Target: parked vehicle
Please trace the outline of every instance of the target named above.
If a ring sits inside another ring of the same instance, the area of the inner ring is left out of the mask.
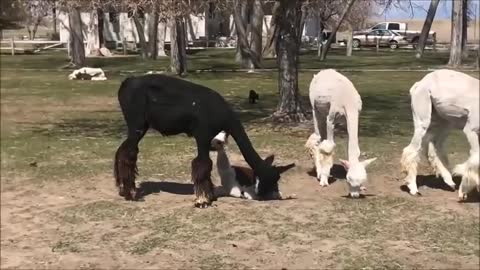
[[[377,42],[381,47],[387,46],[392,49],[396,49],[400,46],[408,45],[407,39],[403,36],[390,30],[371,30],[370,32],[359,34],[354,34],[353,37],[352,47],[357,48],[361,46],[376,46]]]
[[[390,30],[405,37],[407,41],[415,47],[418,43],[420,37],[421,31],[412,30],[408,30],[407,23],[393,22],[383,22],[375,25],[370,28],[363,30],[359,31],[355,31],[354,34],[363,34],[368,33],[374,30]],[[430,31],[428,35],[427,41],[427,45],[433,44],[436,38],[436,31]]]

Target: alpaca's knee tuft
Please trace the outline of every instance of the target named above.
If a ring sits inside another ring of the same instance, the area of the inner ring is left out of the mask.
[[[327,140],[322,141],[319,146],[320,152],[324,155],[332,155],[335,147],[335,143],[331,141]]]
[[[403,151],[401,161],[402,172],[408,173],[408,172],[416,170],[418,161],[418,152],[413,149],[409,147],[407,147],[403,149]]]

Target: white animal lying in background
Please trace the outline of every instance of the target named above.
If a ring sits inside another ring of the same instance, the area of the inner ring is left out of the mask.
[[[94,81],[107,80],[106,76],[101,68],[96,68],[84,67],[74,71],[70,74],[68,75],[68,79],[71,80],[92,80]]]
[[[229,160],[224,146],[228,143],[227,134],[222,131],[212,140],[212,146],[217,152],[217,170],[221,180],[221,186],[216,191],[216,196],[229,196],[254,200],[258,199],[257,193],[258,179],[251,168],[240,166],[232,166]],[[295,166],[295,164],[293,163],[285,166],[274,166],[280,174]],[[280,191],[270,195],[269,199],[283,199]],[[274,156],[272,155],[264,160],[271,165],[274,160]]]
[[[310,84],[309,93],[310,100],[313,112],[314,132],[308,139],[305,145],[309,150],[314,160],[317,176],[321,186],[328,186],[328,180],[333,163],[333,157],[335,145],[334,140],[334,124],[340,122],[346,121],[348,133],[348,161],[340,160],[347,171],[346,179],[350,189],[350,196],[358,199],[367,179],[366,167],[377,158],[374,158],[363,161],[359,161],[360,151],[358,137],[359,114],[362,108],[362,103],[361,98],[351,81],[341,74],[332,69],[329,69],[321,71],[315,75]]]
[[[443,69],[429,73],[421,80],[413,85],[410,91],[414,125],[414,133],[410,143],[403,151],[401,162],[403,172],[408,173],[405,180],[412,196],[419,194],[416,181],[419,153],[422,148],[426,151],[431,165],[435,170],[437,175],[440,174],[446,184],[455,190],[455,184],[452,180],[452,176],[447,168],[448,162],[444,147],[444,143],[448,135],[449,130],[453,128],[462,129],[470,145],[470,156],[465,162],[455,167],[452,173],[463,176],[459,191],[460,200],[466,199],[468,193],[476,187],[480,192],[479,173],[479,128],[480,124],[479,107],[480,100],[479,80],[466,74],[455,71]]]

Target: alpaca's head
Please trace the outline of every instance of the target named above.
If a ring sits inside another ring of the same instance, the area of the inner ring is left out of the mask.
[[[211,146],[213,149],[214,150],[218,151],[223,150],[225,145],[228,144],[228,135],[223,131],[222,131],[216,135],[212,140],[211,142]]]
[[[367,179],[366,167],[377,159],[373,158],[359,162],[351,162],[344,160],[340,160],[347,172],[346,179],[349,186],[349,193],[352,198],[356,198],[360,197],[360,191],[362,186],[366,183]]]
[[[274,159],[274,155],[270,155],[262,162],[264,163],[259,170],[254,173],[257,175],[258,180],[256,184],[255,191],[258,197],[264,200],[281,199],[282,196],[279,190],[278,183],[280,179],[280,175],[295,166],[294,162],[285,166],[278,166],[272,165]]]

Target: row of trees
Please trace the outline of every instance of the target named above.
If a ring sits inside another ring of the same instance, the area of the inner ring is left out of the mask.
[[[310,16],[316,17],[319,25],[318,41],[318,53],[320,61],[326,58],[330,47],[338,30],[342,28],[351,31],[362,26],[375,9],[382,6],[385,10],[394,5],[404,5],[406,1],[396,0],[375,0],[369,1],[347,0],[175,0],[2,0],[2,6],[9,1],[20,5],[29,14],[32,22],[57,8],[68,11],[69,17],[71,63],[76,66],[83,66],[85,62],[85,50],[83,37],[84,25],[81,20],[80,12],[89,12],[92,18],[86,36],[92,33],[97,34],[99,40],[93,39],[100,47],[103,43],[102,26],[103,12],[129,12],[138,33],[142,57],[155,59],[159,55],[165,55],[164,47],[166,25],[170,27],[171,48],[170,53],[172,72],[182,76],[187,74],[186,42],[188,18],[191,14],[198,15],[207,12],[221,12],[225,14],[233,14],[237,43],[236,59],[241,67],[248,69],[261,68],[263,57],[276,57],[279,71],[278,82],[280,101],[274,116],[279,121],[302,121],[307,117],[299,99],[298,82],[298,58],[302,34],[306,19]],[[460,65],[466,45],[466,32],[467,8],[469,0],[453,0],[452,27],[452,42],[450,64],[454,66]],[[431,4],[426,18],[417,52],[418,58],[423,54],[424,46],[440,0],[431,0]],[[268,26],[266,41],[262,36],[264,20],[264,13],[272,11],[272,18]],[[329,39],[323,42],[323,31],[326,27],[332,30]],[[351,55],[351,34],[350,37],[347,55]],[[148,33],[144,32],[144,24],[149,24]],[[33,37],[36,31],[34,26],[32,32]]]
[[[467,33],[468,23],[470,16],[480,14],[480,3],[477,3],[477,7],[479,8],[478,13],[471,10],[474,6],[472,0],[452,0],[452,12],[451,21],[452,25],[451,36],[451,45],[449,62],[448,64],[453,67],[457,67],[461,65],[464,58],[468,57],[467,40]],[[440,0],[431,0],[430,4],[422,30],[418,45],[416,48],[416,58],[422,58],[428,35],[435,17],[438,6],[439,6]],[[480,45],[479,43],[478,59],[480,59]]]

